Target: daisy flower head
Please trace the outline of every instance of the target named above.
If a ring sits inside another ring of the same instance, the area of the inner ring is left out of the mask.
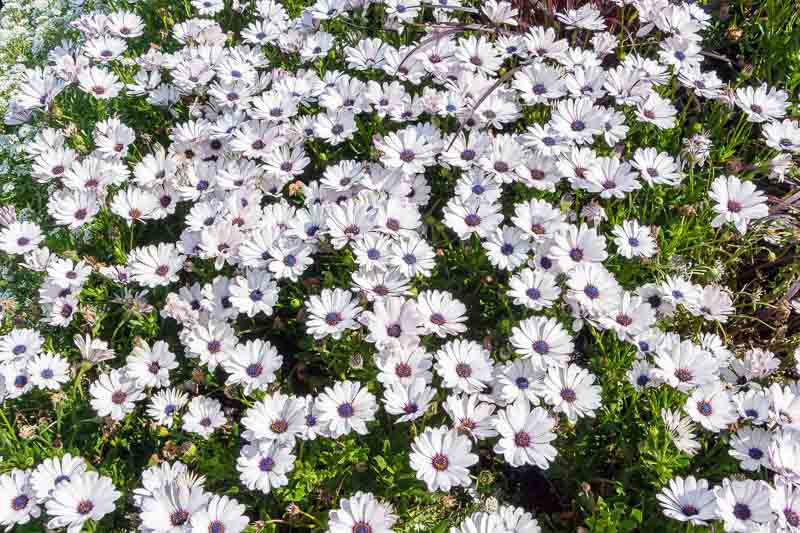
[[[418,479],[424,481],[429,491],[433,492],[438,490],[449,492],[452,487],[459,486],[469,487],[472,483],[469,468],[478,462],[478,456],[472,452],[472,444],[469,438],[445,427],[441,426],[437,428],[428,428],[414,439],[411,446],[410,464]]]
[[[365,340],[375,343],[377,347],[382,348],[389,345],[398,343],[408,345],[413,345],[419,342],[419,337],[423,331],[422,327],[423,319],[414,300],[391,296],[373,302],[373,311],[365,311],[359,316],[359,321],[367,327],[370,333]]]
[[[406,176],[424,172],[426,167],[434,165],[437,145],[435,140],[413,126],[409,126],[402,130],[390,133],[386,136],[375,140],[375,146],[382,155],[381,162],[387,167],[400,169]]]
[[[391,244],[389,260],[390,266],[401,275],[409,279],[419,276],[424,277],[430,277],[436,264],[435,259],[437,254],[427,241],[427,240],[419,236],[414,236],[410,237],[402,237]]]
[[[763,192],[758,190],[752,182],[744,182],[734,176],[720,176],[712,182],[709,196],[716,204],[713,209],[718,214],[711,223],[712,227],[719,227],[726,223],[732,223],[740,233],[744,234],[750,222],[767,216],[769,211],[766,202],[766,198]]]
[[[696,428],[691,418],[684,416],[678,411],[671,411],[667,409],[662,409],[660,414],[668,435],[673,444],[682,452],[691,457],[697,454],[701,447],[695,432]]]
[[[191,519],[191,533],[242,533],[249,522],[249,518],[244,514],[246,509],[244,505],[240,504],[234,499],[224,496],[213,495],[209,500],[206,508],[201,509],[194,513]]]
[[[628,259],[635,257],[640,258],[650,258],[658,251],[658,244],[652,236],[651,228],[647,226],[641,226],[637,220],[624,220],[622,224],[614,227],[612,233],[614,236],[614,242],[617,247],[619,254]]]
[[[520,399],[525,399],[533,405],[539,404],[538,390],[545,373],[545,369],[536,365],[531,358],[522,358],[508,363],[499,370],[496,380],[496,385],[500,398],[506,403],[511,403]]]
[[[432,377],[430,370],[432,366],[432,358],[424,348],[418,345],[405,345],[401,343],[387,346],[378,353],[375,362],[379,372],[377,377],[378,381],[386,387],[397,385],[409,386],[418,379],[422,379],[427,383],[431,383]]]
[[[558,300],[561,290],[557,283],[554,275],[548,272],[536,269],[525,268],[514,274],[509,281],[509,287],[508,296],[512,297],[514,304],[524,306],[532,310],[537,311],[550,307]]]
[[[563,367],[567,365],[574,350],[574,344],[571,336],[557,319],[540,316],[535,316],[522,321],[513,328],[510,341],[517,353],[526,358],[530,358],[536,364],[542,366],[556,366]]]
[[[424,379],[417,379],[409,385],[398,384],[388,387],[384,392],[384,407],[387,413],[394,415],[400,415],[396,422],[405,422],[417,419],[424,415],[429,408],[436,394],[436,389],[430,387]]]
[[[268,441],[263,440],[244,445],[237,461],[237,468],[242,482],[249,490],[257,490],[267,495],[275,488],[287,485],[289,481],[286,475],[294,469],[295,457],[292,453],[293,443],[276,440]]]
[[[31,484],[31,472],[14,469],[0,476],[0,493],[3,497],[3,504],[0,508],[0,525],[5,525],[7,531],[18,524],[26,524],[33,518],[39,518],[42,509],[37,505],[33,488]]]
[[[551,124],[555,130],[575,143],[579,145],[592,143],[595,136],[601,134],[603,130],[603,114],[590,98],[568,99],[559,101],[552,113]]]
[[[28,222],[15,222],[0,230],[0,245],[5,253],[10,254],[25,254],[36,249],[44,239],[40,228],[37,224]]]
[[[195,433],[207,440],[213,433],[217,429],[225,425],[227,420],[223,412],[220,402],[212,398],[197,396],[192,399],[188,405],[187,411],[183,418],[183,430],[190,433]]]
[[[564,413],[567,417],[573,423],[583,416],[594,417],[595,410],[601,406],[600,386],[595,384],[595,377],[589,371],[571,363],[566,368],[550,367],[541,385],[541,394],[546,402],[551,405],[555,413]]]
[[[479,199],[472,198],[465,201],[455,196],[446,205],[444,209],[444,223],[456,233],[461,240],[467,240],[474,234],[484,239],[501,224],[503,218],[499,204],[483,202]]]
[[[306,410],[305,399],[276,392],[259,401],[246,411],[241,424],[248,430],[247,438],[251,440],[259,439],[268,440],[277,440],[294,443],[296,437],[304,431]]]
[[[175,417],[189,401],[186,393],[175,388],[161,389],[151,396],[149,404],[147,408],[147,415],[159,425],[171,426]]]
[[[775,487],[771,490],[770,497],[770,502],[772,510],[777,517],[775,521],[778,528],[784,528],[788,531],[800,527],[800,487],[789,482],[783,478],[778,477],[775,481]]]
[[[500,269],[513,271],[526,262],[531,247],[528,241],[528,235],[518,228],[513,226],[507,226],[505,227],[499,227],[493,232],[488,237],[483,243],[484,249],[491,264]]]
[[[500,533],[509,533],[508,529],[505,528],[501,517],[495,513],[477,512],[469,516],[461,523],[459,527],[450,527],[450,533],[487,533],[491,532]]]
[[[708,481],[704,479],[697,479],[691,476],[685,478],[679,477],[672,478],[656,497],[661,505],[664,516],[682,522],[688,522],[694,525],[705,525],[716,518],[716,499],[713,491],[709,489]]]
[[[161,244],[136,248],[130,252],[128,264],[132,281],[147,287],[153,287],[170,284],[178,280],[178,275],[184,266],[185,256],[179,253],[175,244],[159,243]]]
[[[739,461],[740,468],[747,471],[755,471],[764,467],[769,468],[769,458],[767,454],[768,448],[772,440],[772,433],[760,428],[743,427],[738,429],[731,439],[729,454],[734,458]]]
[[[611,308],[618,299],[622,289],[612,274],[603,266],[597,263],[579,264],[568,276],[567,282],[568,290],[568,297],[572,299],[590,314],[601,314]]]
[[[60,485],[68,482],[84,473],[87,467],[86,461],[80,457],[73,457],[71,454],[67,453],[61,457],[49,458],[43,461],[32,471],[30,481],[36,494],[37,501],[42,503],[49,499],[56,488]]]
[[[128,414],[133,411],[138,401],[144,397],[144,390],[138,386],[137,382],[129,378],[124,372],[115,369],[108,373],[101,374],[95,382],[90,385],[91,405],[99,416],[109,416],[116,421],[122,420]]]
[[[555,426],[555,421],[546,410],[540,407],[531,408],[530,403],[525,399],[520,399],[499,412],[495,421],[495,426],[500,436],[498,443],[494,447],[494,452],[503,456],[506,462],[513,467],[517,467],[527,464],[532,464],[542,469],[547,469],[557,454],[557,450],[550,443],[557,438],[553,430]]]
[[[29,373],[31,382],[33,385],[43,389],[58,390],[65,383],[69,380],[70,367],[68,361],[62,356],[57,354],[41,353],[29,359],[27,369]]]
[[[435,370],[442,378],[444,387],[458,390],[468,394],[474,394],[480,392],[493,378],[493,364],[489,352],[476,342],[460,339],[448,341],[436,354]]]
[[[140,517],[142,521],[142,526],[150,530],[171,533],[186,533],[190,532],[192,516],[206,508],[210,495],[200,486],[192,486],[183,484],[174,480],[166,483],[154,490],[151,497],[144,498],[142,502]]]
[[[242,385],[245,393],[250,394],[256,390],[265,390],[276,378],[276,373],[281,367],[283,363],[283,357],[270,342],[259,339],[254,339],[238,345],[231,353],[231,357],[222,362],[223,369],[229,374],[226,383],[230,385]]]
[[[329,515],[328,533],[392,533],[392,528],[398,519],[391,505],[381,502],[372,494],[359,491],[349,498],[342,498],[339,503],[339,508],[331,511]]]
[[[14,361],[18,359],[26,359],[38,354],[41,350],[44,343],[44,339],[40,333],[34,329],[22,328],[16,328],[11,330],[0,338],[0,362],[5,362]]]
[[[553,259],[557,261],[562,271],[569,273],[579,265],[587,263],[600,263],[606,260],[608,256],[606,249],[606,240],[604,236],[598,235],[597,228],[589,228],[585,223],[579,226],[569,225],[562,231],[555,234],[550,252]]]
[[[496,408],[494,404],[482,402],[478,395],[454,394],[447,397],[443,405],[444,410],[452,421],[454,430],[473,439],[485,439],[494,437],[498,434],[494,426],[494,413]]]
[[[319,420],[327,429],[334,439],[354,431],[358,434],[363,435],[368,434],[367,423],[374,420],[377,409],[376,397],[358,383],[349,381],[340,381],[331,386],[326,387],[317,399],[316,405],[319,410]]]
[[[736,90],[735,97],[735,104],[746,114],[748,121],[755,123],[772,122],[780,119],[784,117],[788,106],[789,95],[784,91],[773,87],[769,87],[765,82],[758,87],[743,87]]]
[[[423,328],[426,334],[434,334],[443,339],[449,335],[455,336],[465,332],[467,328],[466,324],[467,318],[466,314],[467,310],[465,305],[446,291],[427,290],[420,293],[417,298],[417,308],[421,316],[428,318],[423,323]]]
[[[323,289],[319,295],[310,295],[305,305],[308,313],[307,324],[307,331],[316,339],[321,339],[327,336],[331,336],[335,339],[339,339],[346,330],[359,329],[360,325],[356,320],[362,311],[362,309],[354,298],[351,292],[340,288],[333,289]]]
[[[80,531],[88,520],[98,521],[104,516],[114,511],[115,507],[114,503],[122,494],[114,488],[111,478],[102,476],[92,470],[77,475],[67,483],[60,484],[53,492],[51,497],[46,503],[46,510],[50,518],[47,524],[49,528],[67,527],[70,532]]]
[[[731,424],[737,421],[738,417],[736,410],[729,393],[718,383],[712,383],[694,390],[686,401],[684,409],[693,420],[708,430],[717,433],[725,429]]]
[[[151,346],[145,341],[136,343],[127,358],[126,375],[137,382],[138,386],[159,388],[170,386],[169,372],[179,366],[174,353],[170,351],[169,346],[165,341],[158,340]]]
[[[745,480],[739,481],[726,478],[722,480],[722,485],[715,488],[714,492],[718,511],[718,517],[724,521],[726,531],[750,531],[771,519],[770,497],[770,486],[764,481]]]

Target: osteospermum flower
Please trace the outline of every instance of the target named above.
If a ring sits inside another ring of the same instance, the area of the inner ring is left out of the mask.
[[[65,383],[69,380],[69,363],[62,356],[55,354],[42,353],[33,357],[29,360],[27,369],[30,376],[31,383],[36,386],[44,389],[57,390]]]
[[[151,396],[150,404],[148,405],[147,412],[148,416],[154,420],[157,424],[171,426],[173,419],[188,402],[188,396],[182,391],[172,388],[168,388],[157,392]]]
[[[362,309],[349,291],[337,288],[332,290],[328,289],[323,289],[320,295],[311,295],[306,303],[306,307],[309,314],[307,321],[308,332],[319,340],[329,335],[336,339],[341,338],[343,332],[349,329],[356,329],[360,327],[356,320]]]
[[[222,362],[223,369],[229,374],[226,383],[233,385],[239,384],[243,386],[245,394],[249,394],[256,390],[265,390],[276,378],[276,372],[282,367],[283,357],[269,341],[264,341],[256,339],[239,344],[231,353],[230,358]]]
[[[362,436],[368,432],[366,424],[374,419],[377,408],[375,396],[359,384],[349,381],[336,382],[333,386],[326,387],[317,399],[316,406],[319,411],[319,422],[324,425],[334,439],[354,431]]]
[[[646,258],[652,257],[657,252],[657,244],[651,233],[651,228],[647,226],[641,226],[637,220],[626,220],[620,225],[613,228],[612,232],[615,237],[614,242],[618,249],[618,253],[624,257],[629,258],[637,257]]]
[[[710,520],[716,519],[716,502],[714,493],[709,488],[708,481],[704,479],[695,479],[692,475],[685,478],[677,477],[670,480],[667,486],[656,496],[662,508],[664,515],[671,519],[683,522],[688,522],[694,525],[707,525]]]
[[[212,398],[197,396],[190,401],[187,411],[183,418],[183,430],[192,433],[196,433],[207,440],[215,430],[223,426],[227,421],[222,409],[220,402]]]
[[[595,384],[595,377],[589,371],[572,364],[564,368],[554,367],[549,368],[540,387],[541,394],[546,402],[552,406],[555,412],[563,412],[571,422],[575,422],[578,418],[586,416],[594,418],[594,412],[601,404],[600,392],[601,388]]]
[[[526,358],[530,358],[537,364],[541,366],[566,366],[574,349],[572,338],[565,329],[556,319],[536,316],[523,321],[512,329],[511,343],[519,354]]]
[[[769,500],[769,486],[766,482],[749,480],[733,481],[726,478],[722,480],[722,485],[715,488],[714,492],[718,511],[718,517],[724,521],[726,531],[749,531],[768,521],[771,517],[771,510]]]
[[[713,208],[717,215],[712,222],[712,227],[719,227],[726,223],[732,223],[740,233],[744,234],[751,221],[767,216],[768,210],[763,192],[759,191],[752,182],[743,182],[735,176],[720,176],[712,182],[709,196],[716,204]]]
[[[396,415],[400,415],[396,422],[405,422],[417,419],[424,415],[429,408],[436,393],[436,390],[428,386],[424,379],[418,379],[409,385],[398,384],[391,386],[384,391],[384,408],[389,414]]]
[[[270,493],[273,488],[284,486],[288,484],[287,474],[293,470],[295,457],[292,453],[293,444],[276,440],[270,441],[261,440],[251,445],[249,444],[243,446],[237,462],[237,468],[242,482],[249,490],[258,490],[266,494]]]
[[[557,438],[553,430],[556,421],[541,407],[531,408],[527,399],[522,398],[511,404],[505,409],[499,412],[495,421],[495,426],[501,438],[494,447],[494,452],[503,455],[506,461],[513,467],[517,467],[527,464],[533,464],[542,469],[547,469],[556,456],[557,450],[550,443]]]
[[[184,256],[179,253],[175,245],[160,243],[161,244],[137,248],[130,252],[128,265],[132,281],[148,287],[153,287],[170,284],[178,280],[178,275],[184,264]]]
[[[198,510],[191,518],[191,533],[241,533],[250,521],[245,514],[246,507],[235,500],[226,496],[220,496],[214,495],[209,501],[206,508]]]
[[[96,521],[115,510],[114,503],[122,494],[114,488],[111,478],[99,475],[96,471],[89,471],[75,476],[67,483],[63,483],[56,487],[46,505],[47,514],[51,517],[47,524],[49,528],[66,527],[69,532],[80,531],[88,520]]]
[[[737,420],[736,410],[728,392],[717,383],[711,383],[695,390],[686,401],[684,409],[691,418],[710,431],[717,432],[721,431]]]
[[[471,441],[467,437],[443,426],[436,428],[428,428],[413,440],[411,447],[410,460],[411,467],[415,470],[417,478],[425,482],[430,491],[441,490],[447,493],[453,486],[471,486],[471,479],[469,473],[469,467],[477,463],[479,457],[471,452]]]
[[[305,424],[306,404],[304,399],[275,392],[259,401],[245,412],[245,416],[242,419],[242,424],[248,431],[248,439],[253,440],[259,439],[268,440],[278,440],[284,442],[294,442],[296,436],[303,432]]]
[[[453,429],[458,432],[474,439],[483,439],[495,437],[497,433],[493,425],[495,405],[482,402],[478,395],[455,395],[448,396],[443,405],[444,410],[453,422]]]
[[[508,295],[514,298],[514,303],[536,311],[549,307],[555,303],[561,292],[554,275],[545,271],[526,268],[516,273],[509,281],[509,288]]]
[[[36,518],[41,514],[41,510],[36,501],[31,481],[31,472],[14,469],[0,477],[0,494],[3,498],[3,503],[0,507],[0,525],[5,525],[7,530],[19,524],[27,524],[32,518]]]
[[[468,341],[459,339],[447,342],[435,355],[436,360],[435,367],[436,371],[442,378],[444,387],[457,389],[468,394],[473,394],[481,391],[492,379],[492,373],[493,365],[488,351],[476,342]]]
[[[121,420],[134,409],[136,404],[143,396],[143,391],[136,382],[128,377],[122,372],[118,370],[113,370],[109,373],[101,374],[96,382],[91,384],[89,391],[92,397],[91,402],[92,408],[101,416],[109,416],[114,420]]]
[[[182,533],[190,530],[191,521],[194,515],[205,508],[209,499],[210,495],[203,490],[202,486],[189,486],[170,481],[153,491],[152,496],[144,499],[142,505],[142,511],[140,515],[143,526],[151,530],[172,533]]]
[[[67,453],[60,457],[46,459],[35,468],[31,475],[30,481],[36,494],[37,501],[41,503],[50,498],[54,490],[62,484],[69,482],[73,479],[81,475],[86,471],[87,465],[86,461],[80,457],[73,457],[71,454]]]
[[[339,503],[339,508],[330,512],[328,525],[330,533],[392,533],[392,526],[396,523],[397,518],[391,505],[380,502],[372,494],[359,491],[349,498],[342,498]]]
[[[423,326],[426,333],[433,334],[443,338],[449,335],[458,335],[466,331],[467,327],[464,323],[467,319],[466,314],[467,308],[462,302],[452,296],[449,292],[434,290],[420,292],[417,298],[417,309],[420,315],[427,318]]]
[[[175,354],[169,350],[169,345],[164,341],[156,341],[152,347],[143,340],[134,346],[127,360],[126,375],[137,382],[140,387],[165,387],[170,385],[169,372],[178,367]]]
[[[449,533],[488,533],[492,532],[505,533],[508,531],[504,526],[502,518],[498,515],[493,513],[478,512],[469,516],[461,523],[459,527],[452,527]]]

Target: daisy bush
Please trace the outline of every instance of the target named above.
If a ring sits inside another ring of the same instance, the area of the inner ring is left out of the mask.
[[[0,526],[19,531],[214,533],[313,531],[337,533],[535,533],[545,531],[800,531],[800,394],[798,353],[800,302],[795,156],[800,150],[800,124],[793,118],[800,75],[798,12],[784,2],[683,3],[660,0],[577,2],[303,0],[88,1],[5,5],[0,12],[4,118],[0,207]]]

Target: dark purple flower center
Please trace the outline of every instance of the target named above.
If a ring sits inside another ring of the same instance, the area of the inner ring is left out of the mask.
[[[743,521],[748,520],[752,514],[750,509],[748,505],[741,503],[736,503],[734,506],[733,513],[736,518]]]
[[[343,418],[351,418],[354,414],[354,408],[352,404],[348,403],[343,403],[338,406],[337,411],[339,415]]]
[[[26,508],[30,500],[28,496],[24,494],[20,494],[15,497],[11,500],[11,506],[14,511],[18,511],[22,510]]]
[[[273,468],[275,464],[273,459],[270,457],[263,457],[259,462],[259,469],[263,472],[270,472]]]
[[[514,442],[517,447],[526,448],[530,445],[531,440],[530,435],[526,432],[517,432],[514,436]]]
[[[577,397],[576,393],[573,389],[569,388],[563,388],[560,393],[561,398],[568,403],[572,403],[576,401]]]
[[[112,403],[119,405],[125,403],[125,402],[127,398],[127,394],[123,391],[114,391],[111,397]]]
[[[271,422],[270,428],[273,433],[280,434],[285,433],[288,429],[289,425],[287,421],[283,419],[278,419]]]
[[[82,515],[89,514],[93,510],[94,506],[93,502],[88,500],[83,500],[78,503],[77,512]]]
[[[189,513],[185,510],[181,509],[177,510],[170,514],[170,521],[171,525],[175,526],[179,526],[184,524],[188,521]]]
[[[438,471],[442,471],[447,470],[449,464],[449,460],[447,456],[443,454],[437,453],[431,458],[431,463],[434,469]]]
[[[711,404],[704,400],[700,400],[702,401],[697,402],[697,406],[698,412],[704,416],[711,416],[713,413],[713,408]]]
[[[247,375],[252,378],[257,378],[262,374],[263,370],[263,366],[258,363],[254,363],[247,366],[245,370]]]
[[[458,363],[455,369],[456,373],[459,378],[469,378],[472,374],[472,370],[470,365],[465,363]]]
[[[397,377],[404,378],[409,378],[412,374],[412,369],[410,365],[406,363],[398,363],[395,367],[395,372]]]
[[[533,350],[537,353],[541,355],[547,354],[549,351],[549,346],[547,342],[543,340],[536,340],[532,345]]]
[[[330,326],[336,326],[342,321],[342,317],[340,313],[336,312],[330,312],[325,315],[325,322]]]

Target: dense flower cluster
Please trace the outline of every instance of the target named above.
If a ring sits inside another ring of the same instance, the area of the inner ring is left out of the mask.
[[[647,124],[656,131],[673,128],[679,111],[662,90],[675,80],[696,98],[725,101],[760,129],[765,145],[786,155],[800,151],[800,125],[786,117],[788,94],[765,85],[730,90],[712,69],[703,68],[702,33],[711,20],[697,5],[654,0],[619,1],[637,11],[641,37],[658,35],[659,50],[650,58],[631,51],[611,67],[606,59],[620,44],[598,9],[588,5],[556,14],[564,32],[534,25],[524,32],[435,32],[416,43],[397,47],[372,36],[348,41],[325,30],[326,24],[370,8],[369,0],[319,0],[295,18],[276,0],[259,0],[237,43],[213,17],[226,7],[220,0],[192,0],[197,17],[176,24],[168,34],[175,51],[133,47],[148,31],[141,15],[128,10],[83,15],[72,24],[81,36],[50,51],[50,65],[27,69],[5,118],[19,124],[50,111],[65,93],[106,109],[111,101],[140,101],[167,112],[188,101],[188,113],[175,113],[171,130],[146,138],[113,112],[84,132],[92,145],[76,145],[76,132],[44,126],[25,147],[35,185],[47,192],[47,228],[2,207],[0,249],[42,276],[38,295],[44,324],[57,330],[82,320],[82,293],[98,277],[126,289],[118,303],[150,312],[157,299],[160,319],[178,324],[180,345],[137,339],[131,353],[117,354],[112,341],[87,333],[75,335],[74,346],[95,369],[87,398],[95,414],[119,422],[141,407],[152,422],[208,439],[232,420],[218,398],[186,390],[170,376],[182,365],[201,365],[252,400],[239,414],[242,440],[236,465],[243,487],[266,494],[290,482],[299,441],[369,434],[381,409],[397,424],[424,420],[408,451],[408,461],[421,485],[434,492],[472,486],[478,448],[489,449],[511,467],[530,465],[546,470],[558,458],[557,429],[594,415],[602,406],[601,380],[576,358],[575,335],[584,328],[611,332],[639,353],[627,377],[635,390],[664,386],[684,395],[683,412],[665,410],[661,416],[676,448],[689,455],[702,454],[697,432],[724,433],[743,472],[771,472],[768,479],[727,479],[714,488],[704,479],[676,477],[658,497],[668,518],[702,524],[721,519],[726,531],[796,531],[800,524],[800,386],[770,381],[780,362],[772,353],[754,348],[738,356],[716,333],[686,339],[669,330],[670,317],[685,313],[701,322],[724,324],[735,310],[728,290],[675,274],[634,286],[618,280],[607,263],[646,261],[659,251],[658,232],[639,219],[617,220],[606,232],[604,205],[625,200],[641,189],[682,187],[687,170],[703,164],[709,149],[707,138],[688,139],[682,155],[635,144],[628,154],[622,144],[632,124]],[[361,335],[373,348],[377,382],[363,383],[334,376],[313,395],[296,396],[280,385],[284,356],[273,344],[242,331],[240,319],[271,317],[287,287],[299,284],[321,254],[347,255],[355,266],[348,286],[313,289],[301,306],[306,333],[319,344]],[[503,362],[467,329],[471,310],[455,292],[425,288],[424,280],[443,275],[425,212],[435,198],[452,240],[479,245],[494,270],[509,273],[509,300],[528,313],[506,340],[513,357]],[[120,493],[81,459],[69,455],[0,477],[0,525],[22,524],[46,511],[49,527],[68,526],[71,533],[111,511]],[[134,496],[143,531],[241,532],[250,521],[238,501],[204,491],[204,478],[177,461],[147,469]],[[56,390],[72,379],[75,362],[56,352],[37,329],[13,328],[0,338],[0,391],[9,403],[37,388]],[[80,233],[109,216],[131,229],[169,222],[179,233],[159,241],[136,242],[108,265],[49,250],[46,241],[52,226]],[[741,176],[723,174],[711,182],[712,227],[731,226],[742,234],[769,214],[765,195]],[[392,507],[367,492],[344,495],[329,518],[329,531],[389,532],[397,520]],[[504,507],[474,514],[450,532],[539,532],[537,520],[520,508]],[[441,24],[455,23],[454,10],[392,0],[383,4],[389,27],[403,28],[426,10]],[[365,144],[363,157],[327,162],[318,152],[356,143],[370,121],[387,125]],[[516,27],[517,11],[506,1],[487,0],[480,9],[490,28]],[[567,188],[592,200],[581,214],[569,213],[543,195]],[[425,173],[436,166],[457,175],[455,186],[444,193]],[[300,59],[296,70],[275,68],[263,51],[268,48]],[[349,69],[320,72],[311,66],[336,49]],[[514,202],[511,187],[520,187],[530,199]],[[215,274],[207,279],[193,273],[200,264]]]

